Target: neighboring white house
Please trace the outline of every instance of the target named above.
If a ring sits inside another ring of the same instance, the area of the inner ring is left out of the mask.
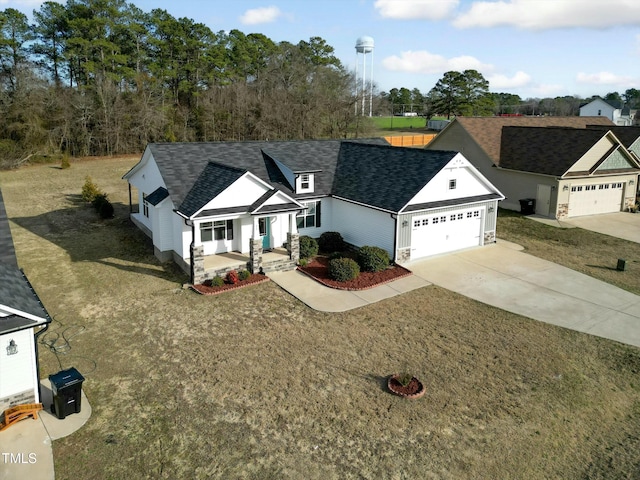
[[[634,124],[634,117],[629,107],[625,107],[621,102],[610,102],[598,97],[586,104],[580,107],[580,116],[586,117],[599,116],[603,116],[609,119],[617,126],[629,126]]]
[[[507,209],[520,210],[520,200],[535,200],[535,214],[553,218],[562,218],[623,211],[635,204],[640,170],[638,156],[632,151],[639,148],[639,129],[632,127],[616,127],[604,117],[458,117],[425,148],[432,149],[455,149],[460,151],[494,184],[507,196],[502,205]],[[621,131],[622,140],[612,130]]]
[[[323,140],[312,141],[149,144],[140,161],[124,177],[137,192],[139,210],[132,209],[131,218],[153,241],[155,254],[163,261],[173,259],[198,282],[217,273],[206,266],[208,257],[234,252],[248,256],[249,269],[270,269],[262,259],[264,251],[286,246],[291,269],[298,259],[298,235],[318,237],[325,231],[339,231],[346,241],[356,246],[371,245],[384,248],[397,263],[495,241],[497,203],[504,196],[459,153],[394,147],[379,139],[357,141]]]
[[[25,275],[18,267],[7,217],[1,192],[0,193],[0,398],[0,413],[12,406],[27,404],[40,403],[39,386],[39,377],[37,357],[37,336],[45,331],[51,320]]]

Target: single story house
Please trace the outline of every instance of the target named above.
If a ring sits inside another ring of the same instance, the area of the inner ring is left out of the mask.
[[[0,413],[13,406],[25,404],[40,403],[39,382],[39,370],[37,352],[37,337],[47,329],[51,319],[24,273],[19,269],[7,216],[1,191],[0,193],[0,362]]]
[[[622,211],[635,204],[640,168],[637,155],[629,150],[613,132],[613,123],[604,117],[458,117],[428,145],[427,149],[458,149],[486,177],[507,196],[501,206],[515,210],[521,209],[520,200],[535,199],[535,213],[550,218],[562,218]]]
[[[160,143],[148,145],[139,162],[123,177],[130,185],[131,220],[152,239],[156,256],[163,261],[172,259],[190,273],[193,284],[232,268],[247,265],[251,271],[293,268],[299,259],[299,235],[318,237],[325,231],[339,231],[346,241],[356,246],[371,245],[384,248],[397,263],[495,241],[497,202],[505,197],[461,154],[453,151],[434,151],[390,146],[380,139],[354,141],[326,140],[263,142]],[[219,268],[218,257],[235,258],[237,264]],[[134,194],[140,207],[133,207]]]
[[[580,107],[580,116],[586,117],[595,116],[603,116],[612,121],[614,125],[621,126],[631,126],[634,122],[634,115],[630,108],[619,101],[608,101],[598,97]]]

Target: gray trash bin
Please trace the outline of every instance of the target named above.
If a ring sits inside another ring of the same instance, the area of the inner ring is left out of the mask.
[[[67,415],[81,412],[81,398],[82,384],[85,378],[73,367],[49,376],[53,397],[53,403],[50,410],[60,419],[64,419]]]

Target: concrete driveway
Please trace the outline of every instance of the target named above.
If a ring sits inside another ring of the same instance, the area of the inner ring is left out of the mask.
[[[522,252],[519,246],[499,240],[496,244],[414,262],[405,266],[426,281],[474,299],[533,319],[640,347],[640,297],[588,276]],[[622,275],[637,274],[637,272],[625,271]]]
[[[633,214],[626,212],[618,212],[618,213],[595,215],[571,218],[563,220],[559,222],[563,226],[567,225],[581,228],[639,243],[640,243],[640,214]]]

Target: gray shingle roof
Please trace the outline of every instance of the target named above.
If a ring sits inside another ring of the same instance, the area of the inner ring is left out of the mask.
[[[309,195],[296,195],[280,170],[270,156],[264,152],[269,152],[295,171],[321,170],[315,177],[315,196],[330,194],[336,162],[341,140],[307,140],[303,141],[261,142],[259,141],[233,142],[156,143],[147,145],[159,169],[173,203],[179,210],[192,211],[199,202],[201,192],[191,190],[199,190],[201,185],[195,186],[198,179],[209,162],[249,171],[272,186],[294,197],[308,197]],[[388,145],[384,138],[352,140],[355,142]],[[183,204],[190,193],[189,201],[183,208]]]
[[[150,204],[154,206],[158,205],[160,202],[169,196],[168,191],[164,187],[160,187],[146,197],[146,201]]]
[[[0,304],[13,309],[42,318],[44,321],[35,321],[17,314],[0,317],[0,334],[11,332],[50,322],[50,318],[33,288],[24,274],[18,267],[12,237],[1,191],[0,192]]]
[[[631,147],[640,137],[640,126],[614,126],[592,125],[587,125],[587,128],[594,129],[604,130],[605,131],[609,130],[613,132],[616,137],[621,141],[626,148]]]
[[[344,142],[341,147],[332,192],[336,196],[394,212],[400,211],[412,197],[442,169],[458,152],[419,149],[373,145],[361,145],[350,142]]]
[[[503,127],[502,134],[500,167],[528,172],[548,175],[561,176],[573,165],[607,133],[599,129],[582,129],[551,127]]]

